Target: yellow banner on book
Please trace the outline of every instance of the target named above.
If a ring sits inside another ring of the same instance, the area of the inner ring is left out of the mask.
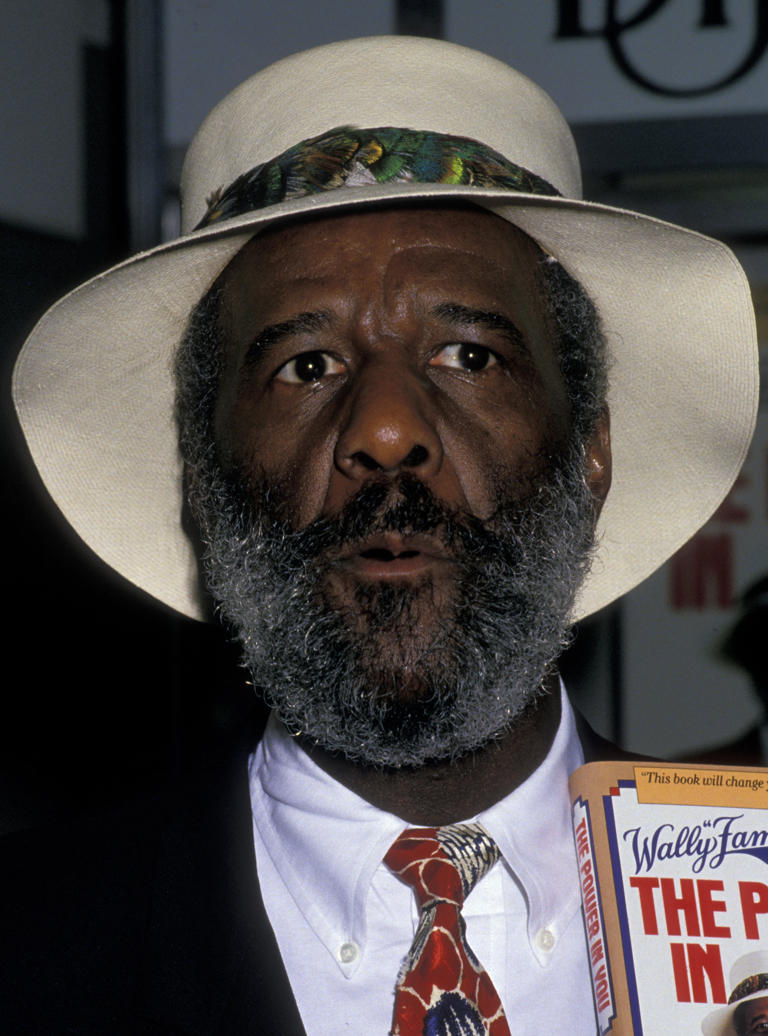
[[[719,806],[768,809],[768,771],[746,769],[644,764],[634,768],[638,802],[645,803]]]

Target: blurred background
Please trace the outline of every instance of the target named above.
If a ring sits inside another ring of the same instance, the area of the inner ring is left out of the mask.
[[[262,717],[222,632],[175,616],[106,570],[59,517],[31,465],[8,397],[12,363],[25,335],[48,305],[78,283],[125,256],[178,233],[178,181],[185,147],[205,114],[227,91],[257,69],[296,50],[345,37],[391,33],[437,36],[482,49],[520,68],[551,93],[573,126],[582,157],[586,196],[679,223],[728,241],[747,271],[755,299],[761,343],[768,343],[768,5],[760,0],[421,0],[303,0],[4,0],[0,58],[0,209],[3,533],[5,674],[0,702],[0,832],[119,797],[213,751],[236,732],[258,726]],[[768,406],[764,395],[754,445],[735,488],[712,520],[671,562],[623,601],[583,625],[563,666],[576,701],[600,732],[638,753],[750,763],[768,761],[765,725],[768,543]]]

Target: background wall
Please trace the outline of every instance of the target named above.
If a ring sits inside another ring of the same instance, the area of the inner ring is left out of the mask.
[[[3,6],[3,32],[0,47],[0,122],[3,145],[3,173],[0,194],[0,219],[76,238],[85,236],[84,190],[85,80],[83,65],[83,51],[90,46],[103,47],[109,43],[109,8],[100,0],[62,0],[61,4],[43,0],[12,0]]]

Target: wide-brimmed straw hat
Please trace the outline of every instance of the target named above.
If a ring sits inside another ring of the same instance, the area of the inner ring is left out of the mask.
[[[734,1014],[740,1005],[754,999],[768,999],[768,952],[756,951],[739,957],[733,965],[730,972],[731,993],[728,1001],[728,1005],[714,1010],[706,1016],[702,1023],[703,1036],[738,1036],[733,1023]]]
[[[580,172],[572,135],[551,99],[525,77],[487,55],[444,42],[408,37],[373,37],[321,47],[281,60],[239,86],[212,111],[191,144],[182,177],[182,237],[134,257],[71,292],[43,317],[28,338],[14,370],[14,397],[29,448],[52,497],[84,541],[115,570],[171,607],[194,617],[204,614],[193,550],[181,527],[182,482],[174,419],[173,356],[191,309],[250,236],[284,218],[386,202],[470,200],[522,228],[584,285],[600,311],[611,354],[610,398],[615,480],[599,522],[600,548],[573,612],[576,620],[602,607],[643,580],[697,530],[719,505],[740,469],[753,430],[758,390],[754,320],[746,278],[731,252],[719,242],[654,219],[581,200]]]

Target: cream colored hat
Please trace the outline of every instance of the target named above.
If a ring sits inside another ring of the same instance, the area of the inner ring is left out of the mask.
[[[736,1009],[745,1002],[759,998],[768,999],[768,953],[764,951],[755,951],[737,959],[731,969],[730,976],[731,992],[727,1006],[716,1009],[706,1016],[702,1024],[703,1036],[738,1036],[733,1023],[733,1019]]]
[[[191,309],[245,242],[266,225],[284,217],[386,201],[468,199],[521,227],[580,280],[599,308],[610,347],[614,483],[601,518],[599,554],[575,608],[575,619],[595,611],[639,583],[694,533],[720,504],[743,462],[755,420],[758,386],[754,320],[746,277],[728,248],[711,239],[641,215],[582,201],[578,161],[570,131],[552,101],[528,79],[493,58],[446,42],[405,37],[374,37],[324,46],[280,61],[243,83],[213,110],[192,142],[183,171],[183,236],[130,259],[80,287],[51,308],[31,333],[17,361],[13,386],[16,407],[33,457],[54,500],[85,542],[113,568],[166,604],[193,617],[203,614],[193,551],[181,527],[181,465],[176,444],[172,358]]]

